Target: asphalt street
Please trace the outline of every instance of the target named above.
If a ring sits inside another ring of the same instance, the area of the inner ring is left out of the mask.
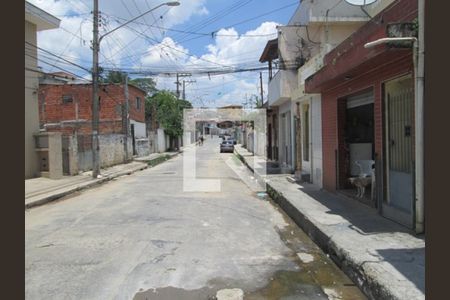
[[[203,145],[196,148],[196,176],[200,178],[220,180],[220,191],[210,192],[193,191],[187,192],[183,190],[183,154],[155,167],[123,177],[56,202],[25,211],[25,269],[26,299],[212,299],[220,289],[233,289],[243,292],[244,299],[366,299],[361,292],[305,234],[271,200],[258,197],[251,174],[232,153],[219,153],[219,138],[208,138]]]

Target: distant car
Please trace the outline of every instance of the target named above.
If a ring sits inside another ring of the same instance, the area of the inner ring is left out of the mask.
[[[236,145],[237,144],[236,140],[232,137],[230,137],[226,140],[229,141],[233,142],[233,145]]]
[[[233,141],[227,140],[225,140],[220,143],[220,153],[227,152],[234,152],[234,145]]]

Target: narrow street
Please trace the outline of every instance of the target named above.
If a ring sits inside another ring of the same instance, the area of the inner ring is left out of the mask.
[[[26,211],[25,285],[27,299],[212,299],[220,289],[242,289],[245,299],[366,299],[361,292],[307,236],[270,200],[259,198],[244,181],[251,181],[251,172],[244,171],[241,162],[231,153],[219,153],[219,138],[207,138],[203,145],[197,147],[197,177],[221,179],[221,192],[183,192],[183,155],[178,156],[153,168],[115,179],[108,183],[62,200]],[[242,180],[243,175],[250,180]]]

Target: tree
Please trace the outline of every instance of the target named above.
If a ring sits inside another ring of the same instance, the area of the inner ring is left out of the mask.
[[[152,96],[146,98],[146,117],[150,118],[153,125],[156,121],[164,129],[166,134],[170,137],[172,141],[182,135],[183,131],[183,109],[188,108],[192,108],[192,104],[185,100],[177,99],[173,93],[168,91],[158,91]]]
[[[127,75],[126,73],[119,71],[109,71],[106,76],[106,77],[101,80],[102,83],[124,83]]]
[[[106,77],[101,79],[102,84],[103,83],[124,83],[126,78],[128,78],[128,83],[133,85],[145,91],[147,96],[150,96],[156,92],[157,92],[156,85],[156,83],[153,78],[137,78],[131,79],[127,74],[127,73],[119,71],[109,71],[106,76]]]
[[[131,79],[129,82],[135,86],[145,91],[147,96],[151,96],[157,92],[156,83],[154,79],[152,78],[134,78],[136,79]]]

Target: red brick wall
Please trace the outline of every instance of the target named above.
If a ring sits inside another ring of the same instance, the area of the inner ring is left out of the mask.
[[[325,189],[333,191],[337,189],[336,184],[336,166],[335,151],[339,149],[339,164],[344,164],[344,158],[342,155],[344,145],[342,127],[339,126],[339,120],[342,122],[345,118],[345,101],[342,101],[344,105],[338,105],[338,99],[343,99],[360,91],[373,88],[374,96],[374,126],[375,152],[381,159],[383,152],[383,104],[382,86],[383,82],[408,74],[413,74],[412,52],[408,52],[396,60],[381,66],[372,66],[372,70],[359,77],[338,86],[322,92],[322,132],[323,154],[323,184]],[[341,170],[340,175],[340,183],[343,184],[344,176],[343,168],[338,168]]]
[[[85,122],[71,123],[66,123],[62,126],[49,126],[46,130],[53,131],[58,131],[69,134],[73,134],[75,130],[80,133],[87,134],[91,133],[92,105],[92,86],[87,84],[74,84],[56,85],[42,84],[39,89],[39,111],[41,124],[54,123],[58,123],[62,121],[79,120],[85,120]],[[124,102],[125,97],[123,85],[108,84],[110,85],[101,85],[99,89],[100,105],[100,133],[122,133],[122,116],[120,107]],[[145,122],[145,93],[133,86],[129,86],[129,109],[130,119],[140,122]],[[63,95],[72,95],[73,102],[64,104],[62,99]],[[136,110],[136,97],[141,97],[141,106],[140,110]],[[78,118],[76,114],[76,108],[78,104]]]

